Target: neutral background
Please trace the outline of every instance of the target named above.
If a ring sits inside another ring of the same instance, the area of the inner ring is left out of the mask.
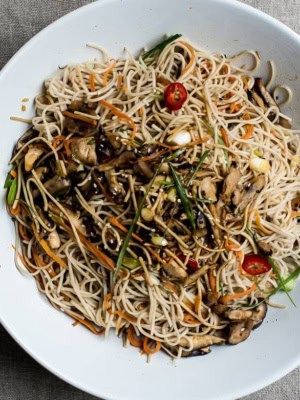
[[[0,400],[90,400],[97,399],[74,388],[54,376],[38,364],[15,343],[0,325]],[[43,28],[63,15],[81,6],[92,2],[87,0],[0,0],[0,69],[22,45]],[[260,9],[280,20],[300,34],[300,0],[243,0],[248,4]],[[270,386],[250,396],[243,398],[243,400],[293,400],[300,399],[300,367],[284,378]],[[241,367],[247,369],[246,361]]]

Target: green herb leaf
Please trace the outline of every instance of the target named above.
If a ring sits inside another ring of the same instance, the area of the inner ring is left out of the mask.
[[[163,158],[154,175],[151,180],[149,184],[139,205],[132,222],[130,226],[127,234],[122,243],[122,244],[117,261],[114,276],[115,280],[117,276],[119,271],[122,266],[126,251],[130,240],[132,236],[133,232],[141,213],[142,208],[149,193],[156,177],[159,172],[162,165],[164,161],[164,159]]]
[[[176,151],[166,159],[167,162],[171,161],[179,157],[186,149],[185,147],[180,149],[179,149]]]
[[[124,256],[123,260],[122,265],[129,269],[133,269],[139,266],[140,264],[140,262],[138,260],[131,257],[128,257]]]
[[[164,40],[158,44],[153,48],[142,55],[142,58],[146,64],[146,65],[150,66],[159,56],[162,52],[166,46],[177,39],[183,35],[180,34],[175,34]]]
[[[279,271],[272,258],[268,256],[267,258],[266,258],[276,275],[279,282],[280,289],[276,288],[279,290],[283,289],[281,290],[285,291],[285,292],[292,304],[296,307],[296,305],[295,303],[289,294],[287,289],[286,288],[286,280],[284,280],[281,276]]]
[[[198,171],[202,165],[205,160],[208,156],[210,152],[211,151],[206,150],[200,158],[199,162],[198,163],[194,169],[188,181],[187,185],[191,185],[190,184],[193,179],[195,175]]]
[[[204,203],[209,203],[209,204],[213,203],[213,201],[209,199],[199,198],[195,198],[196,203],[197,202]]]
[[[223,149],[226,165],[227,166],[227,170],[229,170],[231,165],[231,162],[228,151],[225,149]],[[223,138],[219,137],[218,138],[217,140],[219,144],[225,146],[225,144]]]
[[[248,235],[252,238],[254,238],[254,232],[253,232],[247,227],[246,226],[245,230]]]
[[[88,141],[87,144],[90,145],[95,144],[96,143],[95,139],[92,139]]]
[[[169,163],[168,163],[174,179],[174,183],[179,197],[180,199],[186,215],[192,226],[195,232],[196,227],[195,218],[192,209],[191,204],[186,194],[186,191],[182,182],[180,178],[177,174],[173,166]]]
[[[10,187],[9,188],[7,199],[7,203],[10,207],[13,204],[16,197],[18,182],[17,178],[15,178],[11,183]]]

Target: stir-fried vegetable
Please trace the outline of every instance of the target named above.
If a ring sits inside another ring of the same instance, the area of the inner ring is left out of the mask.
[[[174,82],[169,85],[166,89],[164,93],[164,101],[165,105],[169,110],[174,111],[175,111],[179,110],[187,99],[187,92],[185,88],[182,84],[178,82]],[[187,142],[183,143],[176,143],[179,144],[186,144]],[[190,142],[191,140],[187,141]]]
[[[198,163],[194,169],[188,181],[187,185],[191,185],[190,184],[198,171],[199,170],[210,153],[209,149],[208,151],[207,149],[202,155]]]
[[[148,51],[143,54],[142,53],[142,58],[146,65],[151,65],[159,56],[165,48],[166,46],[182,36],[181,34],[175,34],[164,40]]]
[[[174,168],[170,162],[169,165],[174,181],[175,186],[179,197],[181,201],[182,206],[187,217],[192,226],[194,231],[196,230],[196,226],[195,219],[192,209],[191,204],[187,196],[186,191],[182,182],[179,176],[176,172]]]
[[[242,267],[247,273],[254,276],[264,274],[270,271],[272,268],[271,266],[265,258],[261,256],[253,254],[249,254],[245,255],[244,260]]]

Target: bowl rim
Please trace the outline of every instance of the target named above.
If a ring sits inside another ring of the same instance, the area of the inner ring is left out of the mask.
[[[42,38],[58,26],[73,18],[73,15],[78,14],[87,9],[92,9],[104,6],[106,4],[115,3],[119,0],[98,0],[82,6],[62,16],[48,25],[36,34],[23,45],[9,60],[0,71],[0,82],[5,79],[6,74],[14,63],[18,61],[26,51]],[[80,390],[99,398],[99,393],[86,385],[77,381],[66,373],[60,371],[39,356],[39,354],[28,345],[24,343],[22,337],[0,316],[0,322],[5,330],[18,344],[30,356],[43,367],[57,377]],[[299,355],[294,357],[287,365],[279,367],[273,372],[259,382],[248,385],[246,389],[237,389],[226,397],[222,397],[222,400],[230,400],[246,396],[258,391],[280,379],[296,368],[300,365],[300,352]],[[250,5],[243,3],[238,0],[208,0],[216,4],[227,3],[230,7],[246,11],[248,13],[263,19],[270,24],[288,35],[293,40],[300,44],[300,36],[294,31],[282,22],[260,10]],[[100,397],[106,400],[119,400],[110,393],[103,393]],[[195,0],[199,2],[206,0]]]

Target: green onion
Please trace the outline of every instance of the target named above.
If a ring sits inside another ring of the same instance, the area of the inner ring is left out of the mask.
[[[133,269],[138,267],[140,264],[140,262],[136,259],[129,257],[124,256],[123,260],[122,265],[129,269]]]
[[[208,156],[210,152],[211,151],[206,150],[201,157],[197,165],[193,171],[188,181],[187,185],[191,185],[190,184],[193,179],[195,175],[198,171],[202,165],[205,160]]]
[[[181,155],[186,149],[185,147],[180,149],[179,149],[176,151],[170,156],[165,160],[168,162],[169,162],[175,159]]]
[[[289,294],[287,289],[286,288],[286,282],[281,276],[279,271],[272,258],[268,256],[269,257],[266,257],[267,260],[271,266],[276,275],[279,282],[280,289],[276,288],[279,290],[283,290],[286,294],[289,299],[294,306],[296,307],[296,305],[295,303]]]
[[[231,163],[228,151],[225,149],[223,149],[225,160],[227,167],[228,171],[230,168]],[[223,138],[219,137],[218,138],[217,140],[219,144],[225,146],[225,144]]]
[[[148,51],[143,54],[142,53],[142,58],[146,65],[151,65],[159,56],[167,45],[182,36],[181,34],[175,34],[164,40],[155,46],[155,47]]]
[[[95,144],[96,140],[95,142],[95,139],[92,139],[88,141],[87,144],[90,145]]]
[[[252,238],[254,238],[254,234],[253,231],[252,231],[247,227],[246,226],[245,230],[248,235]]]
[[[214,137],[215,133],[214,127],[204,118],[202,118],[202,121],[209,133]]]
[[[186,194],[186,192],[182,182],[180,178],[177,174],[173,166],[169,163],[168,163],[174,179],[175,188],[176,188],[178,195],[180,199],[186,215],[192,226],[195,232],[196,228],[195,218],[194,216],[190,202]]]
[[[197,199],[196,197],[195,200],[196,202],[205,203],[210,203],[208,204],[213,203],[213,201],[209,199],[199,198]]]
[[[12,182],[9,188],[7,199],[7,203],[10,207],[14,202],[16,197],[18,182],[16,177]]]
[[[8,173],[4,184],[4,189],[6,189],[10,188],[11,184],[12,184],[13,180],[10,173]]]
[[[126,251],[130,240],[132,236],[133,232],[141,213],[143,206],[148,195],[150,191],[154,181],[156,177],[159,172],[162,165],[165,160],[163,158],[154,175],[151,180],[149,184],[139,205],[129,229],[127,234],[122,243],[122,244],[117,261],[114,276],[115,280],[117,276],[119,271],[122,266]]]

